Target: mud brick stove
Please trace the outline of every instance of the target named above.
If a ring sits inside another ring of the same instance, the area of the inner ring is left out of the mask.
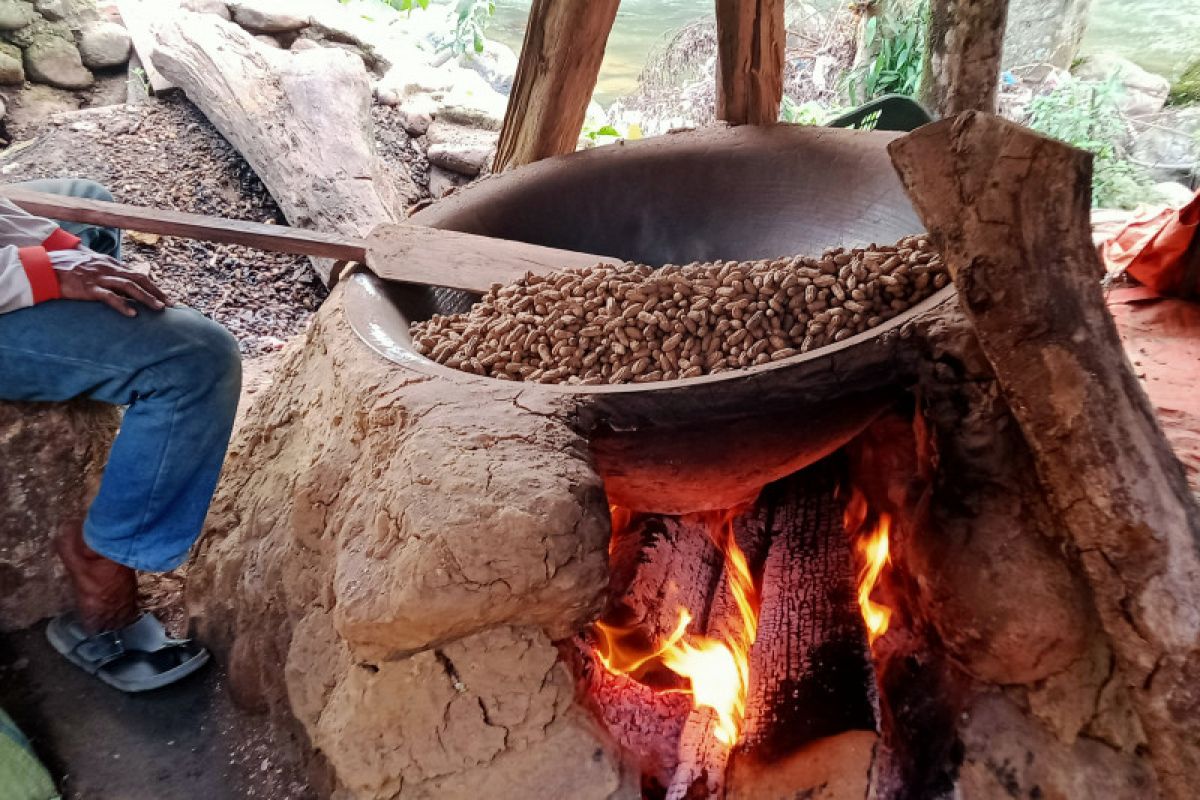
[[[309,761],[318,790],[336,798],[804,798],[1181,797],[1197,767],[1197,620],[1196,509],[1104,312],[1087,225],[1087,163],[1076,153],[988,115],[964,115],[896,141],[894,135],[775,126],[686,133],[542,162],[480,183],[418,214],[429,225],[661,263],[810,252],[931,231],[957,284],[875,330],[785,361],[695,380],[607,387],[561,387],[502,382],[445,369],[412,353],[407,323],[471,303],[471,297],[392,286],[359,272],[339,286],[254,408],[237,442],[188,593],[201,632],[228,657],[231,684],[242,702],[268,710]]]

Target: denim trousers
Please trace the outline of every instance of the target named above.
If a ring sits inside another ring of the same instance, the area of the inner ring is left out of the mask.
[[[57,299],[0,315],[0,400],[61,402],[79,396],[126,407],[121,427],[111,449],[98,492],[84,520],[84,538],[93,551],[136,570],[167,571],[182,565],[202,528],[224,460],[240,394],[241,366],[237,341],[224,328],[191,309],[175,306],[158,312],[139,305],[136,317],[125,317],[101,303]],[[119,258],[120,232],[111,229],[65,223],[61,227],[80,237],[84,246]],[[106,189],[90,181],[66,180],[23,183],[27,188],[92,199],[112,200]]]

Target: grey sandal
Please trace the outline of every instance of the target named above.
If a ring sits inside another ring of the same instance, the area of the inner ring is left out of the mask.
[[[171,684],[195,672],[209,660],[209,652],[187,639],[174,639],[169,637],[161,623],[149,613],[145,613],[135,622],[123,628],[92,635],[86,633],[74,613],[69,612],[51,620],[46,629],[46,636],[52,646],[69,661],[116,689],[130,693],[151,690]]]

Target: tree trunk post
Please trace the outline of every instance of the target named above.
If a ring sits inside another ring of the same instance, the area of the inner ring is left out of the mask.
[[[771,124],[778,120],[783,91],[783,71],[786,34],[784,19],[784,0],[715,0],[718,31],[717,95],[716,116],[733,125],[750,124]]]
[[[1152,407],[1126,357],[1100,288],[1101,267],[1090,235],[1090,155],[992,115],[970,112],[922,128],[890,145],[893,161],[917,210],[943,254],[959,292],[959,299],[1034,456],[1038,477],[1068,536],[1069,551],[1080,561],[1150,745],[1150,755],[1166,797],[1194,797],[1194,776],[1200,773],[1200,517],[1180,465],[1158,426]]]
[[[922,105],[940,117],[949,117],[961,112],[971,110],[995,112],[1003,46],[1009,6],[1008,0],[932,0],[921,96]]]
[[[620,0],[534,0],[493,165],[494,172],[575,151],[602,62],[606,44]]]

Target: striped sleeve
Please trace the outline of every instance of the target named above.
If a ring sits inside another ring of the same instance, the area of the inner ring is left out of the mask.
[[[4,198],[0,198],[0,314],[60,297],[59,283],[49,257],[49,252],[77,248],[80,242],[79,238],[69,233],[50,220],[31,215]]]

